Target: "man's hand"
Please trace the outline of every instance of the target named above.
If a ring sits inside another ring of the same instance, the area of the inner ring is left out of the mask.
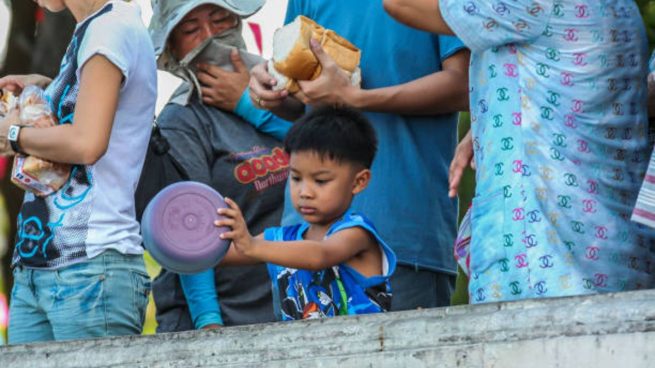
[[[250,79],[250,75],[248,69],[241,58],[239,52],[234,48],[230,55],[231,61],[234,67],[234,72],[225,70],[217,66],[208,64],[199,64],[198,67],[197,77],[201,84],[201,90],[204,103],[218,108],[223,110],[234,111],[243,93],[247,87]]]
[[[452,198],[456,196],[458,192],[459,185],[465,169],[469,166],[475,170],[475,164],[473,156],[473,144],[471,131],[469,131],[456,148],[455,155],[451,163],[449,171],[449,191],[448,195]]]
[[[311,38],[310,42],[311,48],[318,60],[321,66],[321,73],[317,78],[311,81],[298,81],[301,90],[293,95],[304,103],[312,105],[346,106],[353,106],[352,102],[353,92],[360,89],[352,85],[349,77],[323,49],[317,40]]]
[[[229,208],[221,208],[217,210],[218,214],[227,218],[225,219],[215,221],[215,226],[219,227],[226,226],[231,228],[232,230],[221,234],[220,239],[231,239],[233,245],[237,251],[245,255],[249,255],[255,246],[255,240],[249,232],[245,221],[241,211],[237,204],[232,200],[228,198],[224,199]]]
[[[4,77],[0,78],[0,89],[2,89],[11,92],[17,96],[22,92],[23,88],[29,85],[36,85],[44,90],[52,81],[52,79],[41,75],[35,74],[31,74],[29,75],[8,75]]]

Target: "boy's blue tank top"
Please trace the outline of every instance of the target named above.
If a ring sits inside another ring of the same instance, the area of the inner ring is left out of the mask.
[[[331,268],[317,271],[290,268],[272,264],[267,265],[272,284],[275,313],[279,320],[288,320],[311,319],[344,315],[375,313],[389,310],[391,303],[391,290],[389,279],[396,267],[396,256],[388,245],[382,240],[371,222],[360,214],[347,213],[343,218],[333,224],[327,232],[326,238],[339,231],[354,227],[360,227],[371,233],[377,240],[383,254],[383,274],[367,278],[354,269],[345,264],[340,264]],[[288,241],[303,240],[303,235],[310,226],[306,222],[290,226],[265,229],[264,238],[270,241]]]

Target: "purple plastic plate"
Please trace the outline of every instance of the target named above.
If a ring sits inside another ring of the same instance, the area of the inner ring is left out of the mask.
[[[209,186],[196,182],[187,181],[173,184],[168,186],[158,193],[150,202],[145,209],[142,220],[142,234],[145,246],[153,257],[162,267],[178,273],[197,273],[212,267],[219,263],[227,251],[230,242],[219,238],[220,234],[230,229],[226,228],[217,228],[213,222],[221,217],[216,213],[216,209],[227,207],[221,195]]]

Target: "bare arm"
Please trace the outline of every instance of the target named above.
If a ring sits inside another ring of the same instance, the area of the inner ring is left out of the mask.
[[[322,71],[318,78],[312,81],[298,81],[301,90],[294,95],[306,104],[317,105],[344,105],[367,111],[414,115],[429,115],[468,110],[468,80],[469,50],[461,50],[444,61],[442,70],[403,84],[382,88],[366,90],[351,85],[347,76],[316,42],[312,42],[312,48],[322,66]]]
[[[453,32],[444,20],[441,15],[439,0],[383,0],[383,4],[386,11],[394,18],[400,22],[409,26],[434,33],[442,34],[453,35]]]
[[[75,109],[73,124],[64,124],[46,128],[38,128],[22,129],[19,138],[19,145],[28,154],[55,162],[78,164],[93,164],[103,156],[107,149],[111,130],[117,106],[122,78],[122,72],[104,56],[97,55],[90,58],[83,68],[81,75],[80,90]],[[6,119],[0,123],[0,137],[6,137],[8,128],[12,122]]]
[[[354,94],[351,98],[352,106],[359,109],[370,111],[417,115],[450,113],[456,111],[467,111],[469,107],[468,102],[468,67],[470,54],[468,50],[461,50],[443,62],[443,70],[403,84],[389,87],[369,90],[359,89],[353,90]]]
[[[229,208],[219,209],[219,213],[227,218],[216,222],[216,226],[229,226],[232,230],[222,234],[222,239],[232,239],[231,255],[226,259],[224,264],[242,264],[250,259],[262,262],[267,262],[298,269],[321,270],[347,261],[359,254],[378,245],[366,230],[359,228],[351,228],[340,231],[321,241],[304,240],[284,242],[266,241],[261,237],[253,238],[247,228],[239,207],[232,200],[225,198]],[[241,253],[240,256],[234,253]]]

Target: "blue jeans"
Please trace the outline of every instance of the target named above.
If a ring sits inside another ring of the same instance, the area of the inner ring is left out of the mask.
[[[454,289],[456,275],[422,269],[417,270],[412,266],[402,265],[398,265],[390,280],[392,289],[392,300],[391,311],[397,311],[408,310],[420,308],[430,308],[448,306],[450,305],[450,299]]]
[[[150,279],[146,272],[143,257],[139,255],[124,255],[114,251],[108,251],[88,261],[54,270],[31,269],[19,266],[13,270],[14,280],[10,304],[8,333],[10,344],[16,344],[41,341],[78,339],[109,336],[140,334],[142,330],[150,287]]]

